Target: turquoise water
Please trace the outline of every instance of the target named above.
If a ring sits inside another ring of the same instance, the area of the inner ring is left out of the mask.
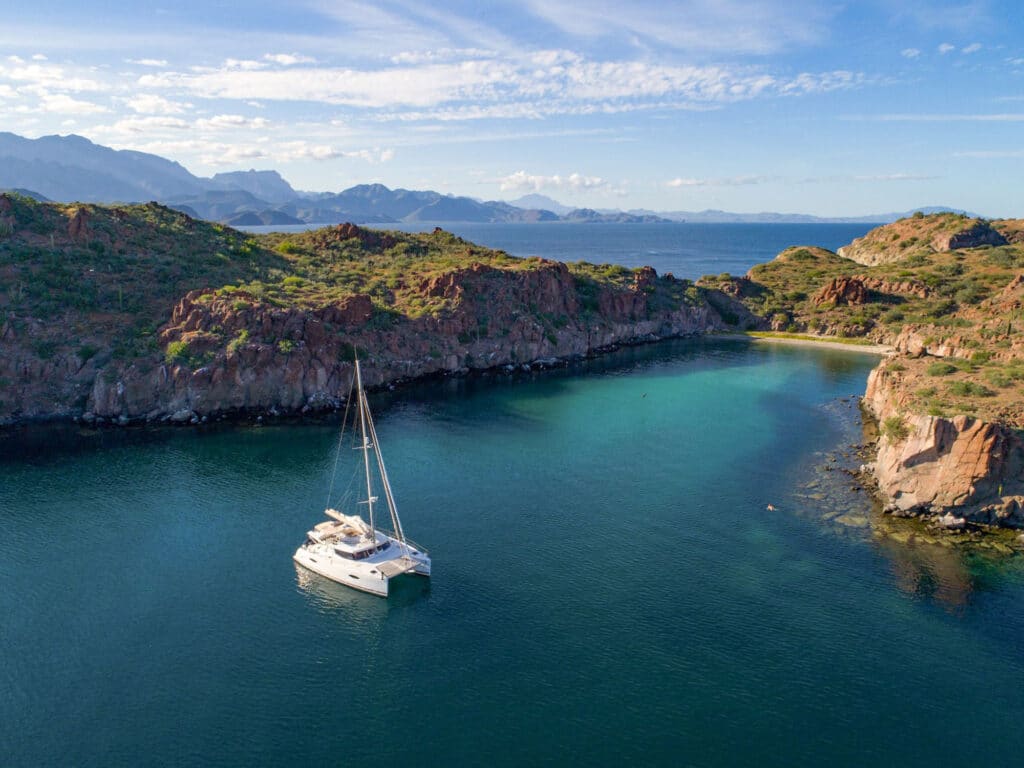
[[[0,462],[0,750],[3,765],[376,765],[399,760],[425,765],[1011,765],[1019,759],[1024,708],[1024,579],[1016,558],[995,561],[948,549],[900,544],[877,536],[886,523],[846,483],[819,466],[859,437],[859,417],[848,396],[862,393],[871,355],[766,345],[675,342],[626,350],[610,358],[544,374],[440,381],[374,398],[380,437],[408,534],[432,550],[434,578],[408,581],[386,602],[296,571],[290,556],[324,506],[337,436],[334,424],[111,432],[90,436],[56,432],[6,440]]]
[[[693,223],[633,224],[519,223],[515,224],[419,223],[412,224],[388,224],[379,228],[409,231],[430,231],[438,226],[470,241],[520,257],[538,256],[563,261],[584,261],[620,264],[627,267],[652,266],[661,274],[669,272],[680,278],[696,279],[703,275],[727,272],[738,275],[745,274],[752,266],[769,261],[785,248],[795,245],[816,245],[834,250],[865,234],[878,225],[868,224],[701,224]],[[301,231],[323,225],[295,225],[275,227],[245,227],[252,232]]]

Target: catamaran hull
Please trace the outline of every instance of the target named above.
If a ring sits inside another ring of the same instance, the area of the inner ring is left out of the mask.
[[[295,562],[311,571],[337,583],[365,592],[383,597],[388,597],[389,584],[393,577],[389,577],[377,571],[372,562],[360,563],[313,551],[305,547],[300,547],[293,556]],[[407,572],[430,577],[430,561],[419,561],[415,568]]]

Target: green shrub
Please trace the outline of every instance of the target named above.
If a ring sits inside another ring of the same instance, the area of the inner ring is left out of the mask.
[[[292,352],[295,348],[295,342],[289,339],[283,339],[277,342],[277,347],[280,352],[284,354],[288,354]]]
[[[242,329],[237,333],[236,337],[229,342],[227,346],[228,353],[233,353],[249,342],[249,334],[247,329]]]
[[[903,418],[899,416],[890,416],[885,419],[880,427],[881,433],[891,441],[896,442],[904,439],[909,435],[909,430]]]
[[[891,372],[901,372],[906,370],[906,367],[901,363],[897,361],[893,361],[886,365],[886,371]]]
[[[945,376],[956,372],[958,368],[950,363],[942,361],[939,361],[929,364],[925,372],[931,376]]]
[[[182,340],[169,342],[165,351],[165,361],[170,365],[186,363],[190,356],[190,350],[187,342]]]
[[[1006,388],[1012,386],[1014,380],[1007,373],[997,369],[990,369],[985,372],[985,379],[992,385],[1001,388]]]
[[[948,391],[953,395],[961,397],[989,397],[995,394],[993,391],[982,385],[972,382],[957,381],[949,384]]]

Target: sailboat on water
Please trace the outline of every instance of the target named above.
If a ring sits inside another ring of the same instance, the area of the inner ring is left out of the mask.
[[[392,579],[407,573],[430,577],[431,561],[428,553],[405,536],[378,442],[375,428],[362,383],[360,363],[355,359],[355,392],[361,444],[358,448],[363,454],[366,494],[367,520],[356,514],[346,514],[329,507],[325,510],[326,520],[315,525],[306,535],[306,540],[296,551],[293,559],[300,565],[331,580],[362,591],[386,597]],[[384,530],[377,527],[375,504],[379,501],[373,490],[373,465],[375,465],[393,530]]]

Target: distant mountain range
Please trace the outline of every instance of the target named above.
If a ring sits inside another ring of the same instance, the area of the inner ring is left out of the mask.
[[[46,200],[106,203],[157,201],[196,217],[239,226],[354,223],[381,224],[404,222],[463,222],[486,223],[533,222],[616,223],[664,223],[672,221],[703,223],[884,223],[909,215],[914,211],[845,218],[824,218],[799,214],[760,213],[741,214],[710,210],[700,212],[635,210],[629,211],[572,208],[544,195],[530,194],[513,201],[484,201],[430,191],[391,189],[380,184],[363,184],[335,193],[298,192],[274,170],[222,172],[208,178],[195,176],[179,164],[154,154],[104,147],[77,135],[28,138],[0,131],[0,187]],[[950,211],[946,208],[924,208],[923,212]]]

